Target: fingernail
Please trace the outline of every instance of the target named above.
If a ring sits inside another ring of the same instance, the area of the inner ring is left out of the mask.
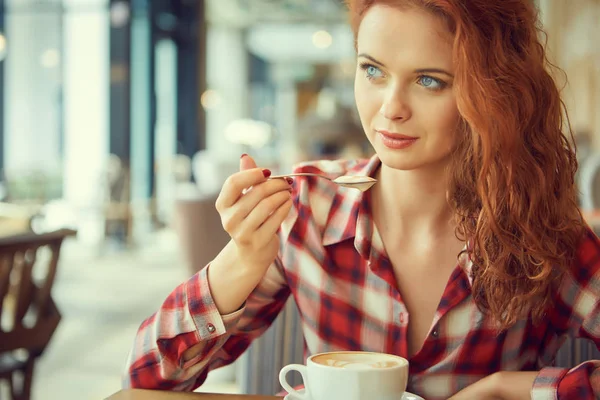
[[[245,153],[243,154],[242,154],[240,158],[242,159],[243,158],[249,155]]]
[[[265,178],[266,178],[270,177],[272,172],[268,169],[263,169],[262,171]]]
[[[285,178],[288,183],[288,184],[292,185],[294,182],[294,181],[291,177],[287,177]]]

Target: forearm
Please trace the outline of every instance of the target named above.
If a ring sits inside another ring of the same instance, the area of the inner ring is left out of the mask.
[[[225,315],[230,314],[238,310],[244,303],[262,279],[266,268],[246,268],[241,260],[237,257],[237,250],[234,242],[231,240],[210,264],[208,268],[208,278],[211,294],[215,304],[221,315]]]
[[[495,385],[498,392],[498,397],[504,400],[527,400],[531,399],[531,392],[534,381],[538,374],[538,372],[512,372],[504,371],[496,374],[496,381]]]
[[[128,362],[124,383],[124,387],[157,388],[180,390],[190,390],[199,383],[198,378],[208,364],[210,358],[229,338],[231,330],[237,325],[241,313],[236,313],[228,318],[222,318],[210,297],[206,270],[202,270],[180,285],[170,293],[156,313],[142,323],[136,335]],[[192,347],[197,347],[193,359],[183,357],[184,352]]]

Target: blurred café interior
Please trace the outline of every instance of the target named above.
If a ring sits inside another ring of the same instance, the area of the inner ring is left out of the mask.
[[[0,257],[0,399],[9,398],[10,378],[31,391],[31,399],[99,399],[119,390],[126,358],[139,324],[157,308],[172,289],[212,259],[228,240],[213,205],[224,179],[237,170],[240,154],[251,153],[260,165],[282,173],[297,162],[311,159],[368,157],[371,153],[354,108],[353,82],[356,68],[353,41],[343,0],[0,0]],[[551,60],[567,73],[555,76],[561,84],[577,142],[580,167],[577,179],[581,206],[589,223],[600,228],[600,41],[600,4],[599,0],[537,0]],[[281,390],[275,376],[282,365],[302,360],[302,333],[292,300],[268,332],[234,365],[212,372],[199,391],[272,394]],[[566,343],[557,362],[568,363],[597,351],[586,343]]]

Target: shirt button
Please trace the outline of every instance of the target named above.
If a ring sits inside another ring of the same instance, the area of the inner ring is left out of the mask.
[[[438,329],[434,329],[432,332],[432,336],[436,338],[439,336],[439,332]]]
[[[215,326],[211,323],[207,324],[207,329],[210,334],[214,333],[216,330]]]

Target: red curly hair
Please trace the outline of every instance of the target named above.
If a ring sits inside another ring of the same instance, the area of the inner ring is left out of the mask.
[[[467,252],[473,264],[473,297],[480,310],[493,318],[501,329],[509,328],[520,319],[531,317],[538,322],[552,303],[552,294],[564,273],[571,265],[585,226],[578,208],[574,177],[577,166],[572,134],[565,106],[550,71],[556,67],[549,62],[537,35],[543,33],[539,24],[537,11],[529,0],[349,0],[350,20],[356,36],[362,18],[369,8],[377,4],[395,7],[420,7],[440,17],[454,36],[453,53],[455,70],[454,89],[465,135],[456,150],[449,169],[450,183],[448,198],[456,216],[457,236],[469,244]]]

